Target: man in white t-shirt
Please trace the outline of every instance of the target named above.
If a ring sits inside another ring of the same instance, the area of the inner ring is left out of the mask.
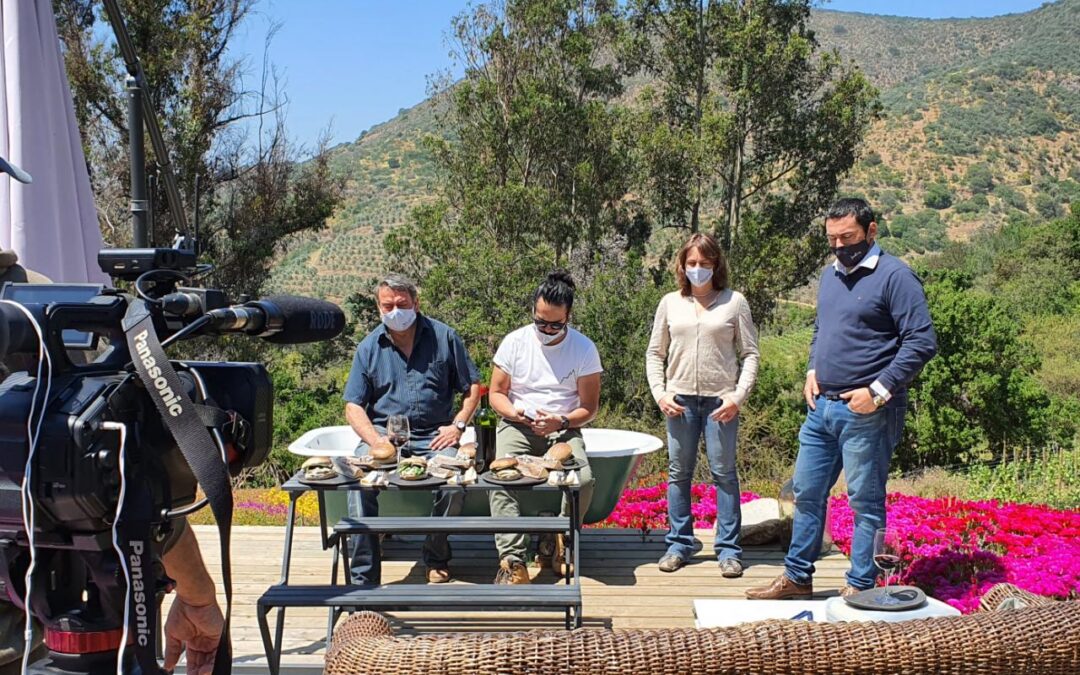
[[[497,458],[519,455],[542,455],[555,443],[569,443],[576,459],[585,465],[579,472],[581,486],[579,519],[587,511],[592,494],[593,479],[580,429],[595,417],[598,408],[602,368],[597,348],[591,340],[568,325],[573,304],[574,282],[567,271],[553,271],[534,294],[532,324],[514,331],[504,338],[495,355],[489,398],[491,407],[504,418],[497,431]],[[526,566],[527,534],[503,533],[495,536],[500,562],[495,582],[505,584],[530,583]],[[502,490],[489,493],[492,516],[512,517],[520,515],[517,497],[513,492]],[[570,575],[561,536],[556,537],[553,566],[557,573]],[[564,497],[563,515],[569,515],[569,505]]]

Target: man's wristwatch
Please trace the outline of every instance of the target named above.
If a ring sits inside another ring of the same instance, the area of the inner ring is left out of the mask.
[[[873,393],[872,401],[876,408],[880,408],[884,406],[887,402],[885,398],[879,394]]]
[[[560,430],[564,431],[570,428],[570,421],[568,417],[564,415],[560,416],[561,421]]]
[[[466,429],[466,423],[462,421],[453,421],[453,425],[460,433],[464,433]]]

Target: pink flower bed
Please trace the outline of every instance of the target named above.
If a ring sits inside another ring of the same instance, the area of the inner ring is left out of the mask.
[[[668,486],[665,483],[651,486],[626,489],[609,517],[598,526],[602,527],[632,528],[644,530],[668,528],[666,491]],[[714,527],[716,515],[716,487],[710,484],[694,484],[691,489],[691,513],[695,520],[694,527],[706,529]],[[744,491],[741,495],[742,504],[760,497],[756,494]]]
[[[1064,598],[1080,596],[1080,512],[1056,510],[1045,506],[983,501],[964,501],[953,498],[927,499],[891,493],[887,499],[888,528],[895,532],[895,541],[903,560],[901,583],[916,585],[930,595],[968,614],[978,608],[979,598],[995,583],[1008,582],[1036,594]],[[845,496],[832,498],[828,527],[833,540],[845,554],[850,554],[853,525],[853,513]]]

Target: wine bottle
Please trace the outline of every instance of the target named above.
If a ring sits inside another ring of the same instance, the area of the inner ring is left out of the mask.
[[[476,461],[478,465],[478,471],[484,471],[488,469],[495,458],[496,450],[496,430],[499,420],[499,416],[489,405],[487,387],[481,387],[481,406],[474,419],[477,439],[477,454]]]

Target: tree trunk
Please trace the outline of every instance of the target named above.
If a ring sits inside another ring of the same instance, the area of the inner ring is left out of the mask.
[[[737,237],[741,208],[741,187],[743,179],[743,162],[745,137],[740,133],[740,139],[736,146],[733,161],[731,183],[729,194],[727,221],[724,237],[724,247],[726,251],[730,252],[734,246]]]

